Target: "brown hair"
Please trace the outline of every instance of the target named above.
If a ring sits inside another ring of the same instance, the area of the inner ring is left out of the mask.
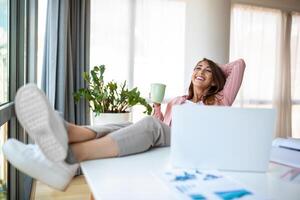
[[[225,74],[223,72],[219,66],[214,62],[213,61],[206,58],[204,58],[196,64],[198,65],[198,63],[205,61],[207,62],[212,71],[213,83],[214,81],[215,85],[211,85],[207,93],[203,98],[203,103],[206,105],[212,105],[216,103],[215,95],[222,90],[225,84],[226,80]],[[191,82],[188,91],[188,95],[187,99],[192,99],[194,95],[193,83]]]

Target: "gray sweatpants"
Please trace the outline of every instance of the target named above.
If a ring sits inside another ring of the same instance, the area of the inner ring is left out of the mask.
[[[119,156],[123,156],[137,153],[145,151],[152,147],[156,147],[169,146],[170,144],[170,127],[154,117],[148,116],[135,123],[110,124],[94,126],[84,126],[87,128],[97,133],[97,138],[102,137],[109,134],[116,142],[119,148]]]

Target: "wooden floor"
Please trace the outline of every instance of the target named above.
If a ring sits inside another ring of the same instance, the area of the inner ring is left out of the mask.
[[[65,192],[63,192],[53,189],[42,183],[38,181],[34,183],[33,191],[31,200],[81,200],[86,199],[88,200],[90,197],[90,191],[88,186],[85,180],[84,176],[78,176],[74,178]]]

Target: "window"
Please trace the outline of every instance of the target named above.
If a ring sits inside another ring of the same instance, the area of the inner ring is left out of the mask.
[[[299,58],[300,50],[300,13],[294,13],[292,16],[292,20],[291,41],[291,73],[292,99],[293,104],[292,109],[292,127],[293,137],[295,137],[300,138],[300,56]]]
[[[8,138],[17,138],[26,144],[28,138],[24,133],[15,116],[14,107],[14,102],[13,102],[17,89],[25,83],[33,78],[35,67],[34,59],[35,55],[35,21],[36,17],[37,1],[18,1],[0,0],[0,146],[1,149],[3,144]],[[31,182],[30,178],[21,173],[18,173],[17,170],[7,163],[4,159],[1,150],[0,157],[0,199],[5,199],[6,194],[8,199],[28,199],[30,194],[30,186]]]
[[[173,1],[146,1],[137,1],[135,19],[135,40],[134,71],[133,79],[134,81],[134,85],[138,86],[144,96],[148,96],[150,85],[153,82],[158,82],[165,83],[168,87],[166,90],[166,98],[170,98],[184,94],[183,80],[184,68],[184,41],[185,19],[185,8],[183,2]]]
[[[230,51],[230,60],[234,60],[238,58],[244,58],[247,65],[244,78],[243,83],[238,96],[234,105],[246,107],[271,107],[272,105],[274,81],[275,75],[276,55],[276,42],[278,39],[277,29],[280,17],[280,11],[264,8],[242,5],[235,5],[232,10],[231,46]]]
[[[9,11],[9,5],[7,0],[0,0],[0,106],[8,102],[9,98],[9,47],[8,43],[9,39],[9,28],[8,24],[9,20],[8,9]],[[0,199],[6,199],[7,195],[7,179],[8,173],[7,166],[7,162],[4,158],[1,150],[0,155]],[[7,139],[8,129],[7,122],[3,125],[1,124],[5,122],[0,120],[0,147],[1,149],[3,144]],[[0,119],[2,116],[0,114]]]
[[[184,71],[185,7],[184,1],[170,0],[155,0],[151,1],[145,0],[134,1],[128,0],[114,0],[110,1],[102,0],[91,0],[91,35],[90,66],[106,64],[106,71],[104,77],[106,81],[114,79],[119,82],[127,81],[129,87],[138,87],[143,97],[148,98],[151,83],[156,82],[167,84],[165,99],[166,100],[184,93]],[[140,118],[141,108],[135,107],[133,114],[133,121]]]
[[[8,16],[8,1],[6,0],[0,0],[0,105],[5,103],[8,102],[8,86],[9,80],[8,73],[9,75],[8,58],[8,51],[9,53],[8,44],[9,39],[8,32]]]
[[[7,161],[4,159],[2,151],[0,153],[0,199],[6,199],[7,195],[7,176],[8,172],[7,167]],[[1,147],[7,139],[8,129],[7,123],[0,127],[0,143]]]
[[[272,107],[273,101],[279,101],[281,104],[279,107],[284,116],[291,115],[292,127],[292,137],[300,138],[300,60],[299,56],[300,42],[300,17],[299,13],[292,13],[292,19],[291,30],[287,26],[283,26],[284,22],[288,23],[288,18],[290,13],[285,12],[275,9],[264,8],[253,6],[235,4],[232,9],[232,18],[230,56],[231,61],[237,58],[244,58],[247,65],[242,86],[235,102],[235,106],[250,107]],[[275,74],[279,74],[282,77],[289,77],[289,73],[285,73],[289,70],[286,63],[280,61],[290,59],[291,75],[291,88],[284,88],[282,91],[279,85],[284,85],[286,79],[281,79]],[[286,53],[279,42],[289,31],[291,32],[290,45],[291,52],[290,55]],[[292,113],[282,105],[288,101],[292,101]],[[282,94],[291,89],[291,96]],[[277,121],[277,123],[285,123],[282,121]],[[279,99],[277,95],[281,96]],[[282,133],[284,130],[280,130]]]
[[[47,5],[48,1],[46,0],[39,0],[38,3],[38,36],[37,47],[38,45],[37,54],[37,82],[38,86],[41,86],[41,76],[42,70],[41,72],[43,61],[44,43],[45,38],[46,24]]]

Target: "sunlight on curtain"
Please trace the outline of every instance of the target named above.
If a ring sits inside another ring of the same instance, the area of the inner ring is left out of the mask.
[[[167,84],[165,99],[166,100],[184,93],[184,56],[185,42],[185,2],[178,0],[140,0],[136,1],[128,0],[91,0],[91,30],[90,61],[90,68],[96,65],[105,64],[107,67],[104,75],[105,81],[114,80],[118,82],[126,80],[129,86],[138,88],[144,98],[148,98],[150,89],[150,84],[156,82]],[[133,122],[139,119],[143,116],[142,112],[144,108],[139,106],[134,108],[133,117]]]
[[[148,97],[150,89],[150,84],[155,82],[167,84],[165,98],[165,102],[169,101],[172,98],[184,94],[184,59],[185,15],[185,6],[184,2],[171,0],[154,0],[150,1],[146,0],[137,0],[135,19],[135,38],[134,73],[133,77],[134,81],[134,85],[138,87],[144,97]],[[133,120],[139,119],[143,116],[141,111],[142,107],[135,107],[134,112]],[[162,110],[165,110],[165,104],[162,105]]]
[[[236,106],[249,107],[271,107],[272,105],[273,91],[275,74],[276,58],[276,42],[280,34],[276,31],[280,21],[280,11],[272,9],[258,7],[245,5],[233,5],[231,17],[232,23],[231,30],[230,60],[234,60],[238,58],[243,58],[246,63],[246,68],[243,83],[234,105]]]
[[[125,80],[132,81],[133,86],[138,86],[144,96],[148,96],[151,82],[161,82],[168,85],[166,93],[166,97],[173,97],[183,93],[184,51],[185,6],[184,2],[179,1],[159,0],[148,1],[146,0],[133,1],[129,0],[115,0],[111,1],[101,0],[93,0],[91,8],[91,66],[102,64],[106,65],[105,79],[109,80],[113,79],[119,81]],[[133,70],[130,70],[130,59],[134,59],[133,66]],[[128,80],[130,76],[133,76],[133,80]],[[133,40],[130,38],[133,30]],[[132,56],[129,52],[132,51]]]
[[[292,20],[291,41],[291,91],[293,104],[292,109],[292,136],[295,137],[300,138],[300,55],[300,13],[294,13],[292,16]]]
[[[149,92],[151,83],[156,82],[167,84],[166,94],[166,98],[170,98],[184,94],[183,82],[184,66],[184,40],[185,18],[185,3],[177,1],[161,0],[150,1],[146,0],[137,1],[135,35],[135,55],[134,84],[141,88],[142,94],[146,96]]]
[[[284,137],[290,136],[300,138],[300,60],[299,56],[300,42],[300,17],[299,13],[293,13],[291,27],[289,13],[278,10],[244,5],[234,5],[232,9],[232,17],[230,59],[233,60],[240,57],[245,59],[247,65],[242,86],[239,94],[235,103],[236,106],[253,107],[271,107],[273,102],[278,114],[277,129],[277,136]],[[292,113],[290,112],[289,101],[292,101]],[[289,40],[291,53],[289,53],[289,44]],[[289,38],[289,32],[291,32],[291,38]],[[289,125],[292,120],[292,127]],[[289,64],[291,67],[291,72],[289,69]],[[291,85],[288,83],[291,79]]]
[[[103,64],[106,66],[106,70],[104,74],[104,77],[106,81],[114,80],[119,82],[120,81],[128,80],[129,76],[128,72],[129,68],[130,42],[130,24],[131,0],[91,0],[91,13],[90,58],[90,68],[91,70],[94,66]]]

